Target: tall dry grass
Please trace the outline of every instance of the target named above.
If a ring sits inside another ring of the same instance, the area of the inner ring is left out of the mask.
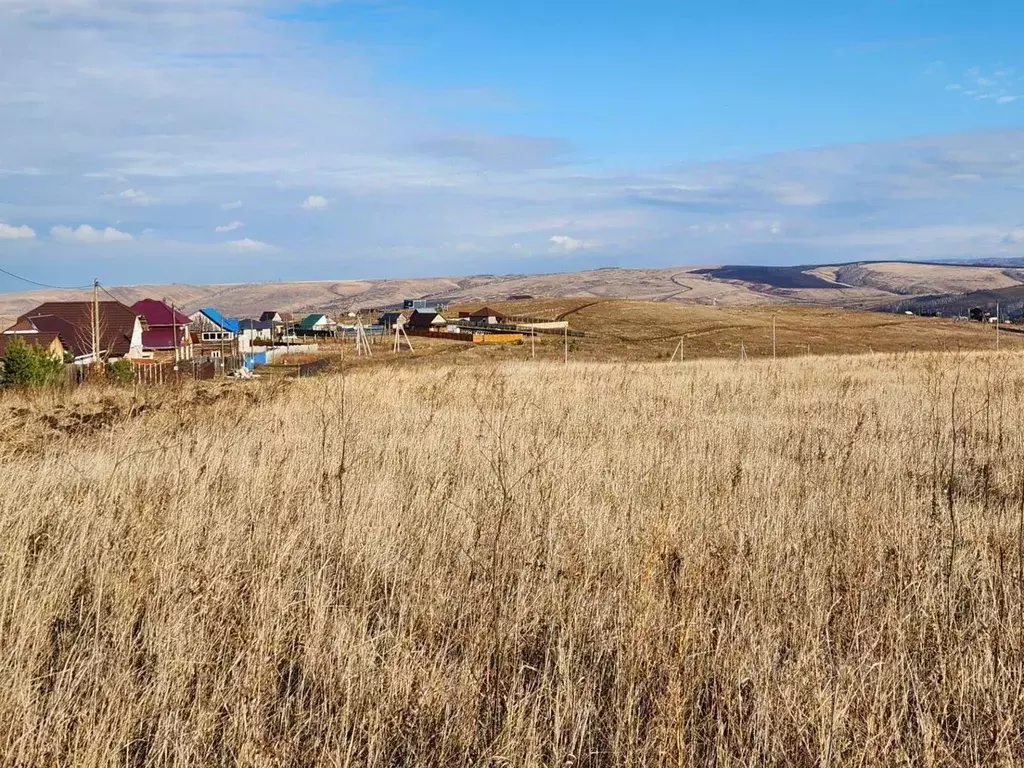
[[[1024,761],[1024,563],[1020,554],[1024,524],[1024,363],[1008,355],[804,358],[771,363],[700,362],[677,366],[522,366],[357,373],[279,386],[131,393],[9,396],[0,400],[4,469],[0,487],[0,675],[0,748],[6,765],[513,765],[1008,765]]]

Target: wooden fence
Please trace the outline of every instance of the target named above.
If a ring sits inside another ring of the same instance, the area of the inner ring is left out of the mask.
[[[224,370],[223,364],[218,365],[216,360],[193,360],[187,361],[141,364],[135,365],[135,379],[137,384],[148,385],[176,384],[189,380],[211,380]]]
[[[186,361],[172,362],[134,361],[134,380],[138,385],[153,386],[167,384],[177,384],[191,380],[212,380],[242,366],[243,362],[241,357],[229,356],[224,358],[202,358]],[[106,364],[91,365],[72,364],[65,366],[66,383],[71,386],[77,386],[92,382],[108,381],[109,377]]]

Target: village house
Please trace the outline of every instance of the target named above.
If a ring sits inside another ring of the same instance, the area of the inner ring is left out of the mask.
[[[409,318],[405,326],[406,330],[423,331],[436,331],[444,329],[448,324],[444,317],[437,312],[431,309],[416,309]]]
[[[271,321],[244,319],[239,322],[239,332],[240,336],[248,340],[250,344],[256,341],[272,341],[275,337],[274,326]]]
[[[240,327],[237,320],[225,317],[215,308],[203,308],[189,316],[192,328],[193,340],[198,349],[198,355],[213,358],[222,358],[248,352],[248,341],[239,337]]]
[[[297,322],[292,314],[287,312],[271,311],[264,311],[259,318],[260,322],[270,323],[272,331],[272,336],[274,340],[280,340],[289,335],[291,330]]]
[[[109,361],[125,358],[137,360],[144,357],[143,341],[144,319],[133,309],[117,301],[73,301],[69,302],[47,302],[20,316],[15,324],[4,331],[4,335],[20,335],[26,338],[38,335],[38,342],[53,344],[44,340],[48,337],[58,336],[63,350],[77,363]]]
[[[408,322],[411,312],[406,310],[399,311],[396,310],[392,311],[387,311],[381,314],[376,323],[381,326],[387,331],[403,326]]]
[[[132,305],[132,309],[144,318],[146,326],[142,338],[144,354],[151,359],[159,361],[187,361],[193,359],[193,347],[190,329],[191,321],[189,317],[163,301],[152,299],[143,299]]]
[[[489,307],[485,306],[467,315],[472,325],[494,325],[506,322],[506,316],[502,313]]]
[[[298,326],[298,332],[302,335],[327,335],[335,333],[338,327],[336,322],[324,314],[317,313],[306,316]]]

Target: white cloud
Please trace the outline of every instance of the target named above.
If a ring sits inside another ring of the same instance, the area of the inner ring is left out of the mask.
[[[306,198],[301,205],[302,208],[308,210],[324,210],[329,206],[329,201],[325,197],[313,194]]]
[[[1015,102],[1024,97],[1012,93],[1017,79],[1012,68],[1000,68],[988,74],[983,74],[980,68],[973,67],[965,74],[966,80],[964,84],[953,83],[946,86],[947,91],[957,93],[977,101],[991,101],[997,104],[1007,104]]]
[[[134,205],[145,206],[153,204],[156,200],[143,191],[132,189],[127,189],[119,194],[117,198]]]
[[[29,239],[35,239],[36,235],[35,231],[27,225],[15,226],[0,222],[0,240]]]
[[[246,238],[241,240],[231,241],[228,245],[237,252],[242,253],[249,253],[262,252],[276,250],[275,247],[267,243],[252,239]]]
[[[36,168],[8,169],[0,168],[0,177],[11,176],[23,176],[32,177],[41,175],[41,171]]]
[[[240,221],[233,221],[228,224],[216,227],[214,232],[221,233],[225,233],[235,231],[243,227],[244,223]]]
[[[60,225],[51,228],[51,235],[56,240],[64,242],[93,243],[126,242],[134,239],[132,235],[118,230],[112,227],[107,227],[103,229],[96,229],[86,223],[76,228]]]
[[[566,235],[555,235],[550,237],[549,241],[552,246],[552,250],[568,253],[595,247],[596,243],[582,240]]]
[[[240,209],[243,205],[242,201],[237,200],[235,201],[221,204],[220,208],[225,211],[229,210],[233,210]]]
[[[776,187],[774,194],[777,200],[782,204],[796,206],[815,206],[825,202],[827,198],[822,194],[804,184],[797,182],[783,182]]]

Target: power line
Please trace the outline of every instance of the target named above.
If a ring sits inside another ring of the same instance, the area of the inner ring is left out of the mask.
[[[108,289],[101,284],[97,283],[100,289],[105,293],[112,299],[117,302],[123,304],[128,304],[128,302],[123,301],[117,297],[112,294]]]
[[[21,276],[0,267],[0,273],[35,286],[57,290],[83,290],[91,287],[90,285],[78,286],[60,286],[48,284],[32,280]]]

